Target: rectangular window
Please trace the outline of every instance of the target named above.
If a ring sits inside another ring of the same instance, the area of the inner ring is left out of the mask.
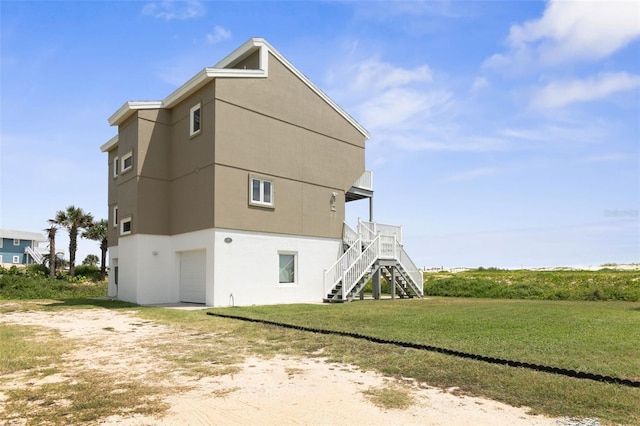
[[[132,229],[131,217],[126,218],[122,219],[121,224],[121,235],[127,235],[131,233]]]
[[[118,208],[116,205],[113,209],[113,226],[116,227],[118,226]]]
[[[113,177],[115,178],[118,176],[119,172],[119,157],[115,157],[113,165]]]
[[[296,284],[296,259],[297,257],[295,253],[279,253],[279,284]]]
[[[264,206],[273,207],[273,185],[272,181],[253,177],[250,180],[250,204]]]
[[[131,169],[132,169],[133,163],[132,152],[129,152],[129,153],[123,156],[121,161],[122,165],[121,170],[123,173]]]
[[[13,256],[13,260],[12,258],[14,264],[19,264],[20,262],[20,257],[18,256]]]
[[[0,257],[0,264],[3,263],[3,258],[1,254]]]
[[[190,113],[190,136],[193,136],[199,133],[201,129],[201,105],[200,103],[191,108]]]
[[[1,238],[0,239],[0,248],[3,248],[3,240],[5,239]]]
[[[19,239],[15,239],[13,240],[13,244],[14,246],[18,246],[20,245],[20,241],[22,240]]]

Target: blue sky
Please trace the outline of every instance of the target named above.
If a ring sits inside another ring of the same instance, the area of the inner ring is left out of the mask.
[[[56,212],[73,203],[100,218],[106,218],[107,159],[98,148],[118,132],[106,120],[127,100],[160,100],[203,68],[213,65],[252,36],[263,37],[372,133],[365,160],[374,173],[374,220],[403,226],[406,248],[418,266],[496,266],[500,267],[583,266],[640,261],[640,2],[435,1],[431,2],[209,2],[197,1],[0,2],[1,45],[0,112],[0,228],[39,231]],[[366,200],[348,204],[348,222],[369,217]],[[96,242],[82,241],[77,259],[99,252]],[[58,240],[59,248],[68,244],[64,230]]]

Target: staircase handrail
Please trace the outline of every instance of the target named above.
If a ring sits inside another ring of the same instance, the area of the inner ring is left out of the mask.
[[[26,246],[25,249],[25,253],[29,255],[37,264],[42,264],[43,262],[43,258],[42,254],[36,251],[30,246]]]
[[[352,246],[355,241],[359,239],[359,237],[358,233],[354,230],[345,222],[343,225],[343,240],[350,246]]]
[[[376,231],[367,225],[372,224],[375,226],[375,222],[364,222],[358,219],[358,231],[357,229],[358,234],[363,241],[369,242],[374,240],[377,236]]]
[[[362,252],[359,256],[344,273],[341,290],[342,292],[342,300],[346,300],[346,295],[348,295],[357,284],[367,271],[375,262],[379,256],[380,252],[380,239],[378,235]]]
[[[398,260],[401,266],[403,267],[407,274],[411,279],[409,283],[420,297],[424,297],[424,280],[422,272],[415,264],[408,255],[401,244],[398,243],[397,246]]]
[[[328,269],[324,271],[324,280],[325,294],[331,291],[338,282],[344,278],[345,271],[351,266],[360,255],[362,251],[362,242],[358,237],[339,259]]]
[[[402,244],[403,239],[402,236],[402,227],[395,225],[384,224],[376,222],[363,221],[359,219],[358,230],[363,238],[368,235],[371,236],[371,241],[378,234],[388,235],[393,236]]]

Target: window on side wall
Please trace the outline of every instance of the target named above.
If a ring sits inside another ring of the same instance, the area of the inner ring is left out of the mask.
[[[128,153],[122,157],[121,161],[122,165],[121,170],[122,173],[126,172],[132,169],[133,165],[133,161],[132,152]]]
[[[201,104],[199,103],[192,107],[190,111],[190,136],[194,136],[198,134],[201,130]]]
[[[279,252],[279,284],[284,285],[296,285],[297,254],[292,252]]]
[[[256,177],[250,177],[250,204],[253,205],[268,207],[274,207],[273,186],[273,181]]]
[[[22,240],[19,239],[15,239],[13,240],[13,244],[14,246],[18,246],[20,245],[20,241]]]
[[[119,157],[116,156],[114,160],[113,167],[113,177],[115,178],[118,176],[119,172]]]
[[[129,217],[121,220],[120,224],[121,224],[120,234],[122,235],[126,235],[131,234],[132,228],[132,222],[131,217]]]
[[[113,209],[113,226],[116,227],[118,226],[118,208],[116,205]]]
[[[14,264],[19,264],[20,262],[20,257],[18,256],[13,256],[13,260],[12,258]]]

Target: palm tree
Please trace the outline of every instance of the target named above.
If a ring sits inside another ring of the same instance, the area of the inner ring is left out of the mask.
[[[106,256],[108,245],[108,222],[105,218],[101,220],[92,222],[82,235],[85,238],[100,242],[101,256],[101,279],[104,280],[106,275]]]
[[[57,228],[55,220],[49,218],[48,222],[50,226],[45,229],[49,242],[49,259],[56,259],[55,248],[55,238],[58,228]],[[55,278],[55,262],[49,261],[49,275],[51,278]]]
[[[75,276],[75,259],[77,248],[77,239],[79,229],[85,229],[89,227],[93,221],[93,216],[89,213],[85,213],[81,208],[71,205],[65,210],[61,210],[57,212],[54,220],[58,225],[67,229],[69,233],[69,262],[70,266],[68,275]]]

